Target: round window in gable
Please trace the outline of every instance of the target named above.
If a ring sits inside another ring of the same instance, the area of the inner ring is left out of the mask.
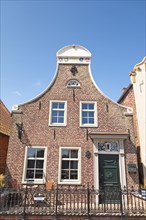
[[[80,83],[76,80],[69,80],[67,83],[67,87],[80,87]]]

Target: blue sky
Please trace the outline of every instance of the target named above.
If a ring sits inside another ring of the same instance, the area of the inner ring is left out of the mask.
[[[1,91],[1,98],[10,112],[14,104],[20,104],[32,99],[44,91],[51,81],[55,73],[56,67],[56,52],[61,48],[67,45],[74,44],[78,44],[87,48],[92,54],[92,59],[91,68],[94,80],[100,89],[109,97],[115,101],[120,97],[122,88],[128,86],[130,82],[129,76],[129,72],[133,69],[134,65],[140,62],[146,54],[146,12],[145,8],[146,4],[145,0],[121,0],[111,1],[113,0],[91,1],[84,0],[76,1],[37,1],[39,0],[27,1],[1,0]]]

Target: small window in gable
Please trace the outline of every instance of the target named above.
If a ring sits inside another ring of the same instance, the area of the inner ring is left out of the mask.
[[[67,83],[67,87],[80,87],[80,85],[79,81],[75,80],[69,80]]]

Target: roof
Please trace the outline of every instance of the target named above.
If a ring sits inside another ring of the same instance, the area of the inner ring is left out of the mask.
[[[90,132],[89,135],[92,139],[96,139],[99,138],[97,139],[101,138],[99,139],[105,138],[109,138],[107,139],[111,138],[110,139],[114,138],[115,140],[115,138],[122,139],[126,139],[129,134],[130,133],[126,132],[122,131],[124,132]]]
[[[91,57],[91,53],[88,51],[90,50],[88,50],[82,46],[78,45],[68,45],[70,46],[66,46],[62,48],[57,52],[56,56],[59,57]]]
[[[56,53],[58,63],[74,63],[85,64],[89,64],[91,59],[91,55],[92,56],[90,52],[85,47],[78,45],[68,45],[70,46],[66,46],[60,49],[57,53],[57,55]]]
[[[139,68],[138,67],[145,63],[146,63],[146,55],[141,62],[135,65],[133,70],[130,72],[130,77],[133,73],[135,76],[135,70],[136,72]],[[122,95],[121,96],[117,101],[119,103],[123,100],[129,91],[133,86],[131,83],[124,91]],[[141,70],[142,69],[138,70],[141,71]]]
[[[4,134],[8,136],[10,135],[11,125],[11,115],[10,113],[2,101],[0,99],[0,133]]]
[[[121,96],[117,101],[117,103],[120,103],[125,97],[128,93],[129,91],[133,86],[131,83],[124,91]]]
[[[135,65],[135,69],[138,65],[139,66],[143,64],[146,63],[146,56],[145,56],[142,61]]]

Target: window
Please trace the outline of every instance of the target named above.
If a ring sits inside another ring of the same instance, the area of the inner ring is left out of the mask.
[[[45,174],[46,168],[45,170],[46,156],[46,148],[44,147],[27,147],[26,150],[24,166],[24,182],[30,182],[39,183],[43,183],[45,180]]]
[[[50,101],[50,108],[49,121],[49,125],[52,126],[65,126],[66,124],[67,113],[66,108],[67,102],[65,101]]]
[[[62,183],[68,184],[80,184],[81,162],[81,157],[80,148],[75,147],[73,148],[65,148],[61,147],[60,150],[60,154],[59,175],[59,183],[64,184]]]
[[[80,87],[80,83],[76,80],[69,80],[67,84],[67,87],[76,87],[74,88],[79,87]]]
[[[97,125],[97,103],[95,102],[80,102],[80,126],[91,127],[96,127]]]

